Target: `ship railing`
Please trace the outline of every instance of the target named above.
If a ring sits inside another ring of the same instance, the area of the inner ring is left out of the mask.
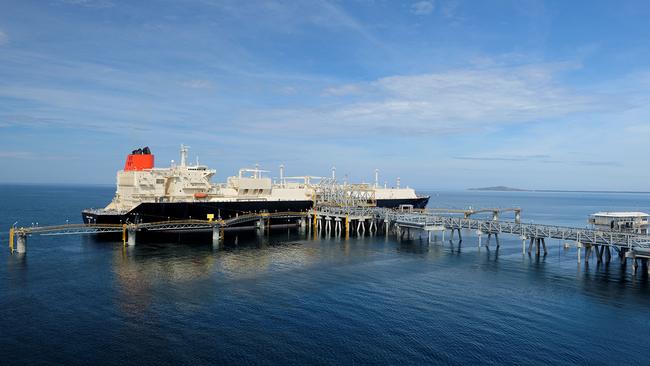
[[[20,227],[15,229],[16,232],[27,235],[35,234],[46,235],[61,235],[66,234],[89,233],[98,233],[119,232],[123,230],[123,225],[119,224],[66,224],[62,225],[44,226]]]
[[[428,212],[412,212],[376,207],[358,207],[316,206],[313,211],[293,212],[260,212],[241,215],[224,220],[171,220],[148,223],[122,224],[72,224],[48,226],[35,226],[23,228],[12,228],[17,234],[24,235],[36,234],[43,235],[54,235],[114,232],[124,232],[128,226],[139,230],[165,230],[202,229],[210,227],[225,227],[267,218],[296,218],[314,214],[320,216],[348,217],[358,219],[382,219],[402,225],[417,227],[443,226],[448,229],[468,229],[484,234],[513,234],[523,239],[538,238],[552,238],[589,245],[606,245],[633,248],[650,248],[650,235],[632,233],[596,230],[563,226],[525,223],[514,221],[488,220],[439,215]]]
[[[101,208],[87,208],[82,211],[82,213],[102,214],[121,215],[127,214],[130,211],[126,210],[109,210]]]
[[[632,248],[635,247],[650,248],[650,235],[621,232],[592,230],[572,227],[504,221],[486,220],[425,214],[388,212],[386,218],[397,223],[423,226],[432,224],[444,226],[450,229],[468,229],[487,234],[497,234],[502,233],[518,235],[522,238],[550,238],[596,245],[614,245]]]
[[[402,225],[417,227],[443,226],[449,229],[469,229],[486,234],[511,234],[526,238],[550,238],[576,242],[593,245],[612,245],[631,248],[650,248],[650,235],[632,233],[594,230],[563,226],[526,223],[518,221],[475,219],[464,217],[445,216],[428,212],[402,211],[391,209],[372,207],[354,207],[320,206],[316,209],[317,215],[334,216],[355,216],[361,219],[382,219]]]
[[[36,226],[12,228],[16,233],[27,235],[37,234],[42,235],[57,235],[87,233],[98,233],[121,232],[127,228],[132,226],[139,230],[161,230],[167,228],[196,228],[217,226],[224,227],[235,225],[242,222],[257,220],[263,218],[284,218],[303,217],[308,214],[305,212],[298,212],[286,211],[284,212],[264,212],[247,214],[227,219],[209,220],[186,219],[184,220],[168,220],[153,222],[142,223],[102,224],[87,223],[55,225],[49,226]]]

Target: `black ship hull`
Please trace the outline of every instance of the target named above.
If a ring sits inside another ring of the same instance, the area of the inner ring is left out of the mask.
[[[208,214],[213,214],[215,219],[219,217],[226,219],[242,214],[261,211],[274,212],[303,212],[313,208],[313,202],[308,200],[300,201],[254,201],[207,202],[152,203],[142,203],[126,214],[113,214],[109,212],[88,210],[82,212],[83,223],[104,224],[113,224],[143,222],[159,222],[163,221],[193,219],[206,220]],[[377,200],[377,207],[396,208],[402,205],[411,205],[415,208],[425,208],[429,200],[429,196],[405,199],[383,199]]]

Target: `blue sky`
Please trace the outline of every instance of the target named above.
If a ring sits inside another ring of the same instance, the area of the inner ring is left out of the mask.
[[[501,184],[525,188],[650,190],[648,163],[650,124],[650,1],[473,1],[451,0],[421,1],[239,1],[193,0],[128,1],[112,0],[2,0],[0,12],[0,182],[73,183],[111,184],[128,151],[148,144],[156,155],[157,166],[167,166],[182,142],[191,146],[191,154],[217,170],[218,181],[255,162],[275,172],[283,162],[289,175],[326,175],[333,164],[340,175],[348,173],[353,180],[372,180],[374,168],[381,169],[381,180],[393,183],[398,175],[403,183],[422,189],[448,189]]]

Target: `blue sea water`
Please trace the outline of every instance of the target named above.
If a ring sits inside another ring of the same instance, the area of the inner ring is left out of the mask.
[[[646,268],[633,275],[629,266],[623,267],[616,256],[610,264],[577,263],[575,249],[564,249],[559,242],[549,242],[549,255],[539,258],[521,254],[521,242],[515,237],[502,237],[500,250],[477,249],[477,238],[467,231],[461,244],[448,242],[400,241],[382,235],[344,240],[335,238],[311,240],[294,230],[278,230],[264,237],[243,233],[227,233],[224,249],[213,249],[209,239],[188,241],[173,235],[168,242],[142,243],[126,250],[120,241],[102,240],[89,236],[30,237],[27,256],[9,255],[6,230],[16,221],[21,225],[80,222],[80,209],[105,205],[113,195],[114,187],[28,186],[0,186],[0,272],[0,364],[158,365],[176,364],[365,364],[518,365],[529,364],[606,365],[649,365],[650,285]],[[433,192],[430,206],[454,208],[522,206],[524,221],[585,227],[588,214],[602,210],[650,211],[650,195],[641,194],[496,192]]]

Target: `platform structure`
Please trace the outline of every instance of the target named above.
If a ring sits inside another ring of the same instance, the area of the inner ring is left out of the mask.
[[[514,218],[515,222],[521,222],[521,208],[517,207],[509,207],[507,208],[493,208],[471,209],[473,208],[465,209],[432,208],[426,209],[426,212],[434,213],[439,214],[462,214],[465,219],[469,218],[475,215],[487,213],[492,213],[492,220],[496,221],[499,220],[501,214],[509,211],[514,212],[515,216]]]
[[[650,215],[643,212],[598,212],[590,215],[588,223],[594,228],[600,230],[611,230],[641,234],[648,234],[649,221]]]
[[[308,217],[310,230],[312,226],[315,233],[323,230],[329,235],[333,230],[335,235],[342,235],[344,232],[347,239],[351,230],[356,230],[357,234],[365,234],[367,226],[369,232],[376,231],[378,218],[376,212],[376,207],[367,207],[359,206],[352,209],[351,207],[330,205],[315,206],[313,211],[309,213]]]
[[[333,230],[338,236],[342,231],[342,222],[345,222],[345,234],[349,234],[350,229],[356,229],[357,234],[366,232],[366,227],[370,233],[376,233],[382,226],[387,235],[391,230],[401,238],[406,237],[410,238],[419,230],[426,233],[430,242],[432,234],[440,233],[444,236],[446,230],[451,230],[452,236],[457,232],[460,238],[462,228],[443,225],[440,219],[432,220],[432,218],[442,218],[446,219],[459,218],[452,215],[463,214],[462,218],[467,219],[476,214],[491,213],[491,222],[498,222],[501,214],[505,212],[514,212],[514,223],[521,223],[521,208],[500,208],[468,209],[464,210],[440,208],[428,209],[414,209],[412,205],[402,205],[396,209],[391,209],[376,207],[369,205],[348,205],[344,202],[336,201],[328,201],[316,205],[313,213],[310,212],[310,225],[314,219],[314,230],[320,230],[324,228],[326,232],[332,229],[331,221],[335,222]],[[487,220],[479,220],[483,222],[490,222]]]
[[[506,208],[502,211],[514,211],[515,217],[514,221],[500,220],[496,214],[490,219],[475,219],[466,214],[462,217],[440,214],[432,210],[416,210],[406,207],[391,209],[372,207],[343,207],[335,209],[328,207],[319,207],[316,215],[325,216],[346,217],[366,223],[370,223],[370,227],[383,225],[386,235],[392,232],[403,238],[405,234],[410,238],[412,230],[424,234],[431,240],[431,233],[441,232],[444,238],[446,230],[451,232],[450,240],[454,240],[454,234],[458,234],[458,240],[462,240],[462,231],[474,232],[478,237],[478,248],[485,246],[489,248],[491,238],[495,237],[497,248],[499,244],[499,236],[504,234],[517,236],[522,242],[522,254],[547,255],[546,239],[558,239],[566,244],[573,243],[578,250],[578,261],[588,261],[594,253],[598,262],[611,260],[614,251],[624,260],[628,258],[632,260],[632,267],[635,272],[640,260],[647,263],[650,258],[650,235],[624,231],[589,229],[521,222],[521,209]],[[483,210],[474,210],[474,213],[498,211],[500,209],[485,209]],[[487,235],[487,242],[481,241]],[[444,211],[446,213],[464,213]],[[584,248],[584,258],[581,256]]]
[[[375,207],[376,203],[375,190],[368,184],[339,184],[335,178],[322,178],[319,184],[315,186],[314,199],[314,206],[357,207]]]
[[[260,212],[241,215],[225,220],[171,220],[159,222],[111,225],[93,224],[71,224],[48,226],[12,227],[9,232],[9,245],[11,253],[24,254],[26,250],[28,237],[38,235],[46,236],[67,235],[122,233],[123,244],[130,246],[136,245],[137,232],[212,232],[213,245],[218,246],[223,236],[223,231],[247,223],[253,224],[252,228],[262,231],[270,229],[271,225],[271,219],[289,219],[296,220],[298,225],[304,224],[307,212]]]
[[[362,236],[367,232],[373,236],[382,229],[386,236],[392,233],[400,238],[413,238],[415,233],[421,238],[423,233],[431,240],[431,235],[440,233],[444,242],[446,232],[450,232],[450,241],[457,233],[458,241],[462,240],[462,231],[474,232],[478,237],[478,247],[489,247],[491,238],[495,238],[498,248],[500,235],[514,235],[522,241],[522,254],[547,255],[546,239],[559,239],[567,245],[572,242],[578,250],[578,261],[589,261],[594,252],[598,261],[610,261],[615,251],[625,262],[628,258],[632,260],[632,268],[636,271],[639,261],[647,263],[650,258],[650,235],[619,231],[579,228],[521,222],[521,210],[511,208],[474,210],[470,215],[454,216],[452,211],[444,215],[432,210],[416,210],[407,205],[394,209],[374,207],[358,192],[346,195],[339,192],[331,192],[330,199],[319,202],[308,212],[253,213],[239,216],[226,220],[190,220],[120,225],[73,224],[43,227],[15,228],[10,229],[10,247],[12,252],[25,253],[27,237],[34,235],[55,235],[121,233],[125,245],[135,245],[137,232],[191,232],[212,231],[213,244],[218,247],[223,235],[223,230],[248,223],[253,223],[252,228],[261,231],[270,229],[271,219],[290,219],[303,229],[307,228],[316,235],[324,231],[326,235],[344,235],[347,239],[352,231]],[[498,213],[508,211],[515,212],[515,220],[501,220]],[[482,219],[468,217],[479,212],[493,212],[492,218]],[[350,205],[350,196],[358,197],[368,204]],[[482,242],[484,235],[488,240]],[[584,259],[581,253],[584,248]]]

